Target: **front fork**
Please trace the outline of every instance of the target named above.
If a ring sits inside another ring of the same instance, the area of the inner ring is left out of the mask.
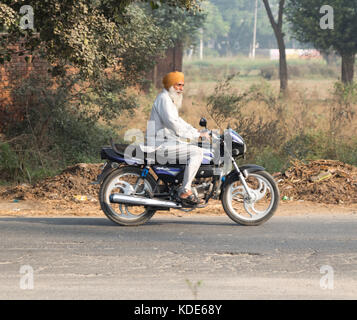
[[[244,172],[241,171],[236,163],[232,157],[232,162],[235,169],[238,175],[239,179],[241,182],[245,191],[248,196],[248,200],[252,200],[253,198],[253,196],[251,190],[247,184],[246,179],[248,177],[248,173]]]
[[[227,148],[227,145],[225,141],[223,141],[224,145],[224,148],[228,155],[230,160],[231,160],[240,180],[247,195],[248,201],[250,201],[255,198],[254,197],[251,190],[247,184],[246,179],[248,177],[248,173],[246,172],[241,172],[241,171],[238,166],[232,155],[229,148]]]

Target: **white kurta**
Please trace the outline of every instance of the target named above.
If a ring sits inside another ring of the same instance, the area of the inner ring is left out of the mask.
[[[168,164],[176,164],[178,163],[186,165],[182,186],[182,190],[191,190],[191,184],[203,160],[203,150],[197,146],[188,144],[181,139],[197,140],[200,136],[200,132],[182,119],[179,115],[176,105],[173,102],[167,90],[164,89],[157,97],[153,105],[146,136],[148,148],[155,148],[156,152],[156,162],[163,165]]]
[[[167,144],[175,145],[185,139],[196,140],[200,137],[200,132],[182,119],[179,115],[177,108],[170,97],[167,90],[165,88],[157,97],[153,105],[147,129],[147,144],[152,146],[152,141],[155,141],[156,148],[157,147],[164,143]]]

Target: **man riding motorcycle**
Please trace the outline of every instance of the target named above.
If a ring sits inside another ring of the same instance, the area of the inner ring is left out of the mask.
[[[237,161],[246,155],[246,145],[244,139],[230,127],[222,134],[218,134],[213,131],[207,131],[207,120],[201,117],[200,124],[206,131],[200,132],[182,119],[177,112],[183,100],[184,76],[181,72],[171,72],[163,78],[164,88],[155,100],[147,127],[145,144],[136,145],[115,144],[111,138],[110,146],[104,146],[101,151],[101,158],[107,161],[95,183],[100,184],[99,199],[102,210],[110,220],[120,225],[131,226],[141,225],[149,220],[159,210],[181,210],[186,212],[207,205],[210,199],[220,200],[227,215],[237,223],[249,226],[257,226],[269,220],[277,209],[280,197],[277,185],[273,177],[262,167],[254,164],[238,165]],[[194,144],[200,137],[206,139],[212,137],[213,145],[209,143],[200,145]],[[204,203],[200,206],[200,198]]]
[[[157,96],[153,105],[147,130],[146,137],[147,141],[155,141],[156,159],[161,165],[166,161],[173,164],[178,158],[181,164],[186,164],[182,186],[179,193],[179,198],[184,202],[195,205],[200,203],[191,190],[191,185],[202,162],[203,158],[203,149],[197,146],[187,143],[187,138],[191,141],[202,139],[209,139],[209,133],[205,132],[200,132],[185,121],[180,117],[178,111],[181,107],[182,103],[184,87],[184,73],[176,71],[167,74],[163,79],[163,89]]]

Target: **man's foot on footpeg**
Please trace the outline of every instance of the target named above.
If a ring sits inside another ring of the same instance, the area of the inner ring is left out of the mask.
[[[187,203],[191,205],[197,205],[201,204],[201,201],[191,192],[193,191],[185,191],[180,194],[179,197],[181,201]]]

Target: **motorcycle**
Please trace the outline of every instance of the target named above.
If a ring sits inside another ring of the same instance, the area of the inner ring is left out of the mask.
[[[232,129],[225,130],[225,134],[219,135],[207,129],[207,119],[202,118],[199,124],[209,132],[212,140],[216,141],[215,145],[199,143],[204,151],[204,158],[201,166],[197,173],[192,185],[192,190],[195,196],[203,201],[201,205],[190,205],[182,202],[178,196],[178,192],[184,176],[185,165],[179,164],[161,164],[154,162],[154,154],[146,153],[141,157],[134,153],[129,157],[125,153],[129,145],[117,144],[110,140],[111,147],[103,147],[101,151],[101,158],[106,161],[101,173],[93,184],[100,184],[99,199],[102,210],[108,218],[119,225],[136,226],[146,223],[157,211],[175,209],[188,212],[197,208],[205,207],[211,199],[220,200],[226,214],[236,223],[248,226],[257,226],[269,220],[276,211],[280,200],[279,190],[273,178],[263,167],[252,164],[238,166],[236,160],[244,158],[246,151],[246,145],[242,137]],[[225,172],[224,168],[228,161],[233,169],[229,172]]]

